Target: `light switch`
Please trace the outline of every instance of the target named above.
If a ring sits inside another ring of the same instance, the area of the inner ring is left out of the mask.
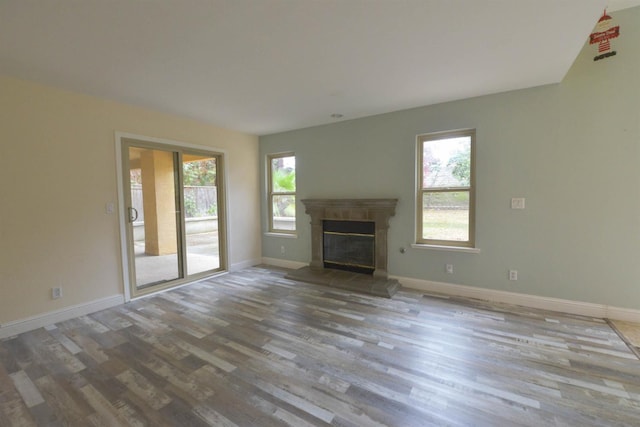
[[[109,202],[105,204],[105,213],[108,214],[113,214],[114,212],[114,204],[113,202]]]
[[[511,201],[511,208],[514,209],[525,209],[525,198],[512,198]]]

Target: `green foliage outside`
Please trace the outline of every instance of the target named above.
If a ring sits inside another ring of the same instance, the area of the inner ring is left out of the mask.
[[[183,178],[185,187],[204,187],[215,188],[217,185],[217,175],[216,160],[212,158],[187,162],[183,162]],[[214,200],[209,206],[198,206],[198,202],[194,193],[185,191],[184,200],[185,210],[185,214],[187,218],[206,216],[213,216],[217,215],[217,205]]]
[[[465,191],[459,191],[455,192],[448,192],[426,193],[424,197],[424,207],[434,210],[444,210],[452,208],[468,208],[469,204],[469,193]]]
[[[423,212],[423,238],[427,239],[440,240],[467,241],[469,237],[468,233],[469,221],[469,214],[468,210],[435,210],[425,209]]]
[[[470,185],[471,160],[470,157],[470,147],[468,146],[463,150],[458,152],[452,157],[450,159],[447,166],[452,167],[451,171],[453,176],[457,178],[460,182],[460,184],[466,186]]]
[[[198,216],[197,207],[196,201],[194,196],[191,194],[185,194],[184,202],[186,214],[186,217],[189,218]]]
[[[272,166],[272,176],[273,192],[296,192],[296,178],[295,169],[291,168],[282,168],[278,162],[282,159],[274,159]],[[274,196],[273,205],[273,215],[276,217],[295,217],[295,196],[291,195],[279,195]]]
[[[279,169],[275,169],[273,172],[273,186],[274,192],[295,192],[295,170]]]
[[[217,180],[216,171],[217,171],[215,158],[183,163],[183,169],[184,185],[191,186],[216,186],[216,178]]]

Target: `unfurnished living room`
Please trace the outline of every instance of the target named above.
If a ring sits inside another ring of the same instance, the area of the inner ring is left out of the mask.
[[[640,0],[0,0],[0,339],[0,426],[640,426]]]

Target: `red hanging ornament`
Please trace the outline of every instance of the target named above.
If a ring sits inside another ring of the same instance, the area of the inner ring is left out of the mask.
[[[620,33],[619,26],[613,26],[613,21],[611,16],[607,15],[606,9],[596,25],[595,31],[590,36],[589,44],[598,44],[598,55],[594,57],[594,62],[611,56],[615,56],[617,52],[611,50],[611,44],[610,40],[618,37]]]

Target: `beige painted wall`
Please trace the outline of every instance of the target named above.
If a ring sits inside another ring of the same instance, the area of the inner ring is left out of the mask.
[[[220,128],[192,120],[0,76],[0,179],[0,324],[29,317],[123,293],[122,269],[120,251],[118,214],[105,214],[105,203],[117,201],[115,132],[119,131],[217,148],[226,151],[229,216],[229,265],[245,265],[260,259],[258,138],[254,136]],[[63,286],[63,298],[51,300],[52,286]]]

